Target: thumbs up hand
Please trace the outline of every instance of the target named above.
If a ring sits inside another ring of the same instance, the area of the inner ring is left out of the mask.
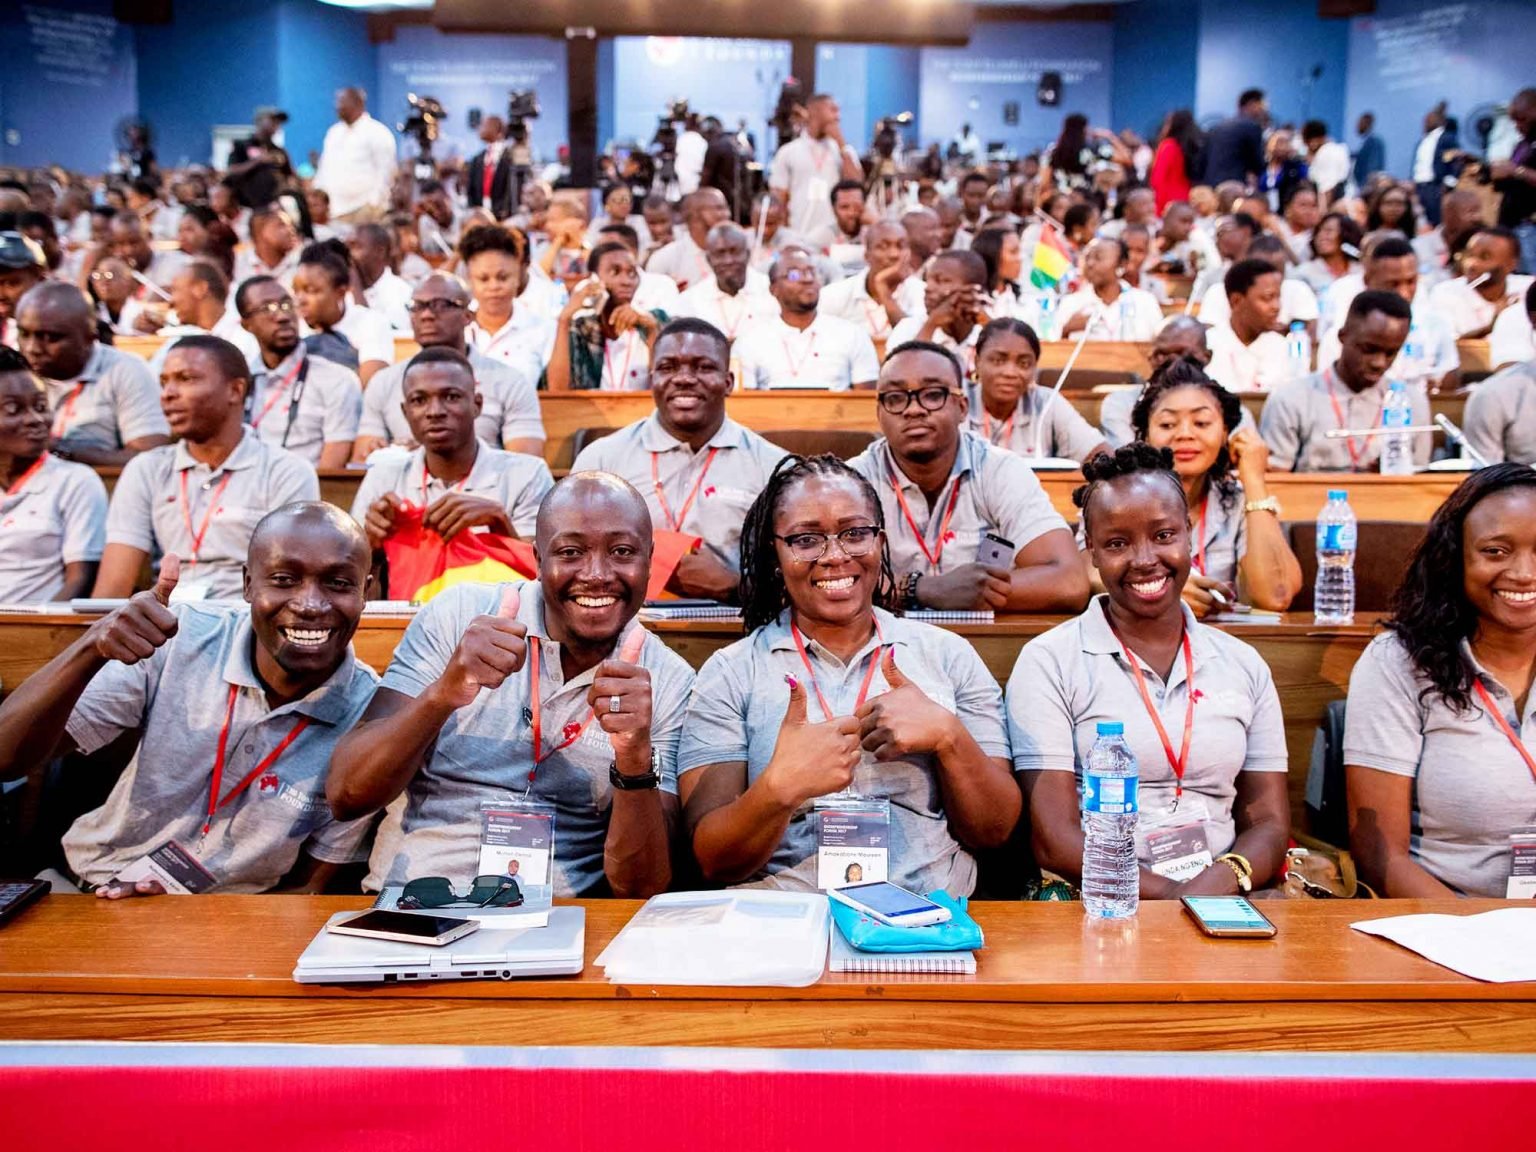
[[[937,753],[952,740],[960,723],[958,717],[931,699],[901,671],[895,662],[894,650],[888,647],[882,658],[881,671],[888,687],[886,692],[867,701],[857,714],[862,749],[873,754],[877,761],[890,761],[910,755]]]
[[[784,809],[792,811],[813,798],[841,791],[851,784],[854,770],[860,759],[858,740],[859,722],[855,717],[843,717],[814,724],[809,722],[806,687],[794,677],[786,676],[789,692],[788,704],[773,755],[764,772],[764,782]]]
[[[148,658],[178,632],[179,620],[169,607],[170,598],[180,578],[180,560],[176,554],[166,554],[153,589],[135,595],[121,608],[107,615],[92,626],[89,635],[91,644],[103,659],[131,665]]]

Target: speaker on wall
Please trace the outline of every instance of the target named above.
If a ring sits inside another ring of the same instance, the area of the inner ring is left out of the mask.
[[[172,0],[113,0],[112,11],[114,19],[121,23],[150,25],[159,24],[168,24],[172,22]]]
[[[1037,98],[1039,105],[1047,107],[1056,107],[1060,105],[1062,97],[1063,81],[1060,72],[1048,71],[1041,75],[1037,88]]]

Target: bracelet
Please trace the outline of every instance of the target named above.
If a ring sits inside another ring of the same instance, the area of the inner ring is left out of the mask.
[[[1225,863],[1233,872],[1240,890],[1244,893],[1252,892],[1252,867],[1250,862],[1244,857],[1236,853],[1228,853],[1218,857],[1216,862]]]
[[[1282,510],[1281,505],[1277,498],[1272,495],[1259,500],[1250,500],[1245,503],[1244,508],[1245,513],[1251,513],[1261,511],[1268,512],[1280,518]]]

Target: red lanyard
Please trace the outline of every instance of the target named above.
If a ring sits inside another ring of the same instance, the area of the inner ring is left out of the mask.
[[[948,534],[948,527],[957,504],[963,478],[957,476],[948,505],[940,523],[939,536],[935,550],[930,552],[925,538],[919,530],[897,479],[893,477],[892,485],[902,512],[922,553],[932,569],[938,570]]]
[[[1210,494],[1208,490],[1206,495],[1201,505],[1199,519],[1196,546],[1192,555],[1192,566],[1203,576],[1207,575],[1207,543],[1206,528]]]
[[[1485,709],[1524,761],[1534,777],[1536,777],[1536,760],[1519,735],[1511,727],[1500,709],[1480,680],[1474,679],[1474,687],[1481,698]]]
[[[703,467],[686,498],[679,514],[674,518],[664,492],[664,488],[659,476],[659,453],[652,451],[651,456],[651,471],[655,492],[668,526],[673,532],[682,532],[682,526],[701,487],[712,463],[719,451],[718,447],[712,447],[707,454]]]
[[[426,464],[425,455],[423,455],[422,466],[422,476],[420,492],[420,507],[424,510],[428,507],[427,492],[429,481],[431,477]],[[463,489],[473,470],[473,464],[471,464],[471,471],[454,483],[446,486],[445,495],[460,491]]]
[[[78,399],[83,391],[86,381],[79,381],[64,402],[54,420],[53,427],[53,435],[55,439],[62,438],[67,430],[67,426],[72,415]]]
[[[834,719],[834,714],[820,688],[801,633],[796,625],[791,621],[791,633],[826,722]],[[867,668],[853,709],[854,715],[864,706],[875,672],[884,655],[883,636],[876,619],[875,628],[877,637],[881,642],[867,659]]]
[[[220,508],[222,496],[232,478],[233,473],[226,472],[211,497],[200,527],[194,531],[191,521],[190,505],[188,499],[188,473],[184,469],[180,474],[180,498],[185,526],[191,542],[191,561],[195,564],[200,562],[200,551],[212,518]]]
[[[261,422],[277,402],[293,384],[304,364],[302,356],[276,386],[271,389],[267,399],[261,410],[250,423],[253,428],[259,428]]]
[[[725,303],[732,298],[721,292],[719,300],[719,306],[723,327],[729,337],[734,340],[737,330],[749,307],[749,303],[745,299],[746,294],[745,289],[737,295],[740,307],[734,320],[730,319]]]
[[[1144,705],[1161,740],[1169,763],[1176,777],[1175,809],[1182,794],[1182,780],[1186,770],[1191,742],[1194,717],[1195,694],[1191,641],[1186,627],[1182,640],[1182,649],[1186,672],[1186,690],[1187,700],[1181,750],[1175,758],[1172,743],[1150,696],[1138,661],[1116,631],[1116,637],[1129,664]]]
[[[797,364],[791,352],[789,340],[781,338],[781,342],[786,358],[786,362],[792,377],[798,379],[801,372],[810,358],[814,355],[815,332],[811,332],[809,341],[804,352]]]
[[[246,790],[254,780],[272,766],[308,725],[308,717],[302,717],[272,751],[247,773],[222,800],[218,799],[226,757],[226,749],[239,688],[232,684],[229,688],[227,710],[218,740],[216,757],[212,770],[207,814],[201,832],[202,837],[206,838],[217,810],[225,806]]]
[[[618,376],[614,376],[610,347],[613,341],[605,341],[604,348],[604,361],[608,371],[611,388],[615,390],[626,390],[629,376],[630,363],[634,353],[635,339],[633,329],[624,336],[626,348],[622,372]]]
[[[7,488],[5,494],[7,498],[15,495],[22,491],[27,483],[44,467],[49,458],[49,454],[45,451],[25,471],[15,482]]]
[[[1346,419],[1335,392],[1331,371],[1325,371],[1324,376],[1329,398],[1335,417],[1337,429],[1342,430],[1346,427]],[[1351,460],[1352,471],[1360,471],[1360,459],[1361,449],[1357,448],[1354,436],[1348,436],[1345,441]],[[1384,412],[1385,396],[1383,395],[1376,417],[1371,426],[1375,428],[1380,424]]]
[[[1000,441],[992,436],[992,421],[989,412],[982,406],[982,417],[984,434],[990,443],[999,446],[1006,447],[1010,441],[1017,414],[1017,408],[1003,424],[1001,429],[1002,437]]]

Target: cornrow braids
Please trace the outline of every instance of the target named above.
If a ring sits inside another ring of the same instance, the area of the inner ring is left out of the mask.
[[[781,459],[745,516],[740,541],[740,574],[739,594],[746,632],[774,621],[789,603],[775,545],[774,518],[786,493],[801,481],[814,476],[848,479],[857,483],[868,499],[877,526],[882,530],[880,573],[873,602],[887,609],[893,605],[895,582],[884,532],[885,520],[877,493],[869,481],[833,454],[811,456],[789,455]]]
[[[1073,503],[1081,512],[1085,537],[1089,531],[1089,506],[1093,496],[1101,486],[1122,477],[1140,474],[1165,475],[1174,487],[1182,504],[1185,498],[1183,486],[1174,470],[1172,450],[1168,448],[1157,448],[1139,440],[1116,449],[1113,453],[1100,453],[1083,463],[1082,469],[1086,482],[1073,490]]]

